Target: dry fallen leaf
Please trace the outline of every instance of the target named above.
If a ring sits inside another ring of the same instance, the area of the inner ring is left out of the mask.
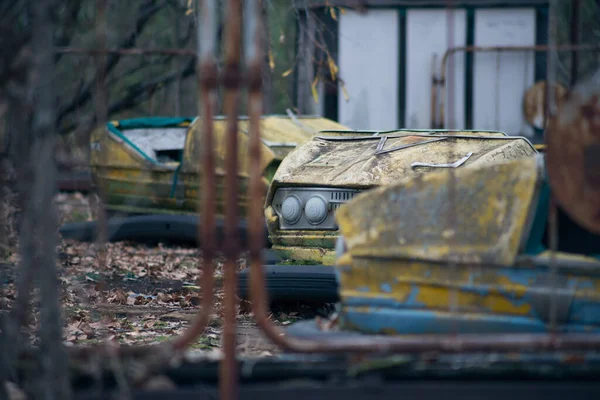
[[[116,304],[125,305],[127,304],[128,298],[127,294],[121,289],[120,288],[115,291],[114,295],[109,298],[108,297],[108,302]]]
[[[95,333],[91,326],[89,324],[85,323],[80,327],[81,331],[85,334],[87,339],[91,339],[95,337]]]
[[[171,295],[161,292],[157,294],[157,297],[156,297],[159,302],[167,303],[172,301],[172,297]]]

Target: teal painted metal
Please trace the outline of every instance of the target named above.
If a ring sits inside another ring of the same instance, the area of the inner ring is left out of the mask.
[[[541,185],[538,203],[537,203],[535,215],[530,234],[525,247],[524,253],[525,255],[534,256],[538,255],[548,250],[550,250],[543,245],[543,235],[545,234],[548,221],[551,193],[550,187],[547,180],[547,176],[545,175]],[[600,259],[600,253],[595,253],[593,254],[582,254],[586,256]]]
[[[546,332],[545,324],[540,321],[522,317],[510,317],[499,315],[472,315],[468,317],[446,313],[424,310],[381,308],[374,306],[367,309],[348,307],[341,316],[344,326],[350,327],[355,326],[360,327],[361,332],[371,334],[385,334],[390,332],[409,335],[414,334],[474,333],[542,333]]]
[[[158,162],[151,158],[132,142],[128,138],[124,136],[120,130],[116,128],[116,126],[109,121],[106,125],[108,130],[122,140],[129,146],[137,152],[144,157],[145,160],[153,164],[158,164]]]
[[[182,163],[180,163],[177,167],[174,173],[172,186],[170,196],[171,198],[175,197],[176,190],[178,181],[178,177],[180,170],[182,166]]]
[[[175,127],[184,123],[191,123],[194,118],[190,117],[146,117],[142,118],[139,118],[120,120],[118,122],[120,129],[125,130],[130,129],[153,128],[158,128]]]
[[[543,246],[543,237],[547,223],[550,204],[550,196],[551,194],[550,187],[545,176],[540,189],[539,198],[534,219],[529,237],[525,249],[525,254],[534,256],[539,254],[546,250],[545,246]]]
[[[368,334],[385,334],[391,331],[403,334],[441,334],[458,333],[462,334],[521,333],[549,333],[546,323],[536,319],[520,317],[511,317],[500,315],[472,315],[468,317],[461,315],[422,310],[414,310],[382,308],[373,307],[367,310],[356,308],[350,308],[341,317],[344,321],[344,326],[355,326],[360,327],[360,332]],[[600,326],[591,326],[583,324],[573,323],[558,326],[558,332],[571,333],[600,333]]]

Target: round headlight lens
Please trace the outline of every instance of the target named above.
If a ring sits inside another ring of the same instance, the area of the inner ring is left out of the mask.
[[[290,224],[294,224],[300,219],[302,210],[301,204],[298,198],[294,196],[288,196],[284,201],[281,208],[281,212],[282,216],[286,223]]]
[[[326,201],[322,197],[316,196],[312,196],[307,202],[305,206],[305,216],[309,223],[314,224],[318,224],[324,221],[327,216],[328,212],[328,206]]]

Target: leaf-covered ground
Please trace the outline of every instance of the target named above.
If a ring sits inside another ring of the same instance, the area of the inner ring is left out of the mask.
[[[199,251],[194,248],[163,246],[151,247],[139,244],[122,242],[106,244],[106,263],[101,263],[96,244],[62,240],[58,249],[59,276],[65,320],[65,341],[72,345],[88,344],[106,340],[116,340],[122,343],[160,343],[181,333],[198,312],[202,291],[196,282],[199,274]],[[240,300],[238,319],[238,346],[241,355],[264,356],[275,354],[278,350],[264,338],[254,324],[248,303]],[[191,347],[194,349],[218,352],[222,327],[222,272],[223,258],[216,261],[216,293],[214,315],[206,333]],[[79,194],[59,194],[56,199],[62,222],[91,220],[88,198]],[[326,309],[318,309],[312,306],[297,304],[293,306],[281,306],[273,310],[272,317],[273,322],[280,325],[287,325],[298,319],[315,316],[315,312],[325,313]],[[3,297],[9,308],[15,296],[14,267],[18,261],[18,256],[14,254],[2,265]],[[239,260],[239,268],[245,268],[245,260]],[[37,322],[33,318],[31,329],[32,333]]]

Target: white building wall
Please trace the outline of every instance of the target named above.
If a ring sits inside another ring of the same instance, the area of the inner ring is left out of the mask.
[[[449,12],[452,19],[453,39],[450,44],[453,47],[466,45],[466,14],[465,10],[448,11],[443,9],[409,9],[407,13],[406,44],[406,83],[405,102],[406,106],[405,121],[405,128],[424,129],[431,129],[431,100],[432,74],[439,76],[442,58],[449,45],[447,38],[448,32]],[[453,89],[445,101],[446,107],[446,126],[455,129],[464,128],[465,105],[465,74],[464,53],[456,53],[448,59],[447,75],[447,81],[452,80]],[[450,109],[453,115],[453,119],[449,114]],[[433,61],[436,54],[435,64]]]
[[[339,122],[353,129],[370,130],[386,130],[398,128],[398,83],[399,15],[397,10],[370,10],[364,14],[346,9],[345,13],[339,15],[338,60],[340,77],[344,80],[349,99],[346,101],[340,85],[338,96]]]
[[[534,52],[504,52],[500,53],[474,53],[473,101],[473,128],[479,129],[500,130],[510,134],[532,134],[532,128],[524,121],[522,100],[525,92],[534,82]],[[474,41],[476,46],[535,45],[536,22],[534,9],[518,9],[483,9],[475,11],[475,36]]]

